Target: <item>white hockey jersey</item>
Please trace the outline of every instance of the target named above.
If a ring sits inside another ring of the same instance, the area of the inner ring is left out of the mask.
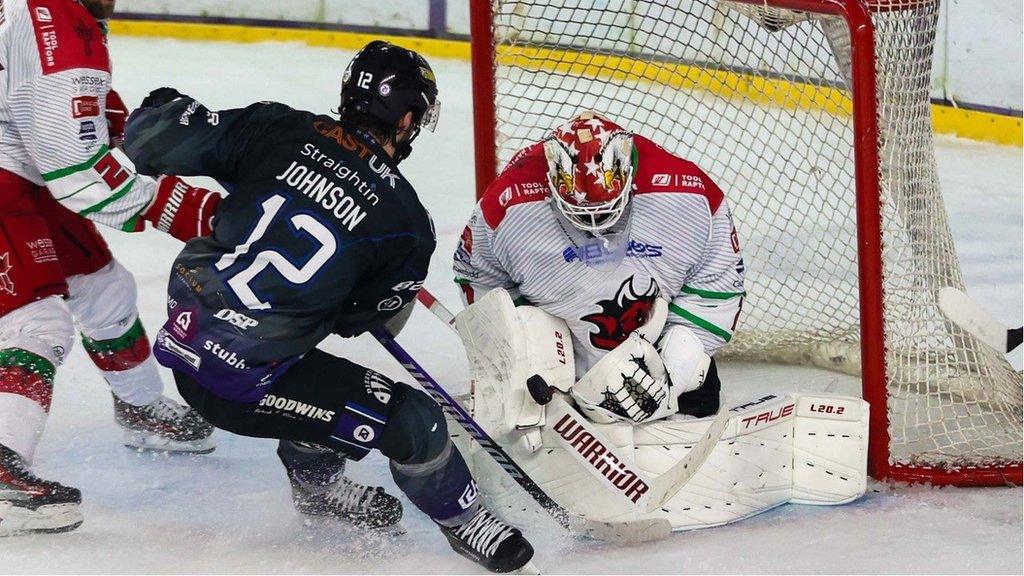
[[[99,223],[130,231],[136,229],[139,215],[155,194],[156,182],[149,178],[137,176],[130,160],[119,150],[109,148],[105,98],[110,88],[110,65],[105,36],[95,18],[75,0],[3,0],[0,4],[0,167],[39,185],[45,185],[56,199],[70,209]]]
[[[709,356],[731,339],[739,318],[744,292],[744,261],[724,194],[698,166],[675,156],[644,137],[635,136],[638,165],[635,172],[633,196],[622,219],[603,236],[593,236],[576,229],[560,213],[551,198],[546,179],[547,167],[542,144],[536,144],[519,152],[481,198],[463,233],[454,256],[454,272],[468,304],[485,290],[501,287],[567,322],[572,333],[578,377],[646,321],[656,297],[669,301],[669,324],[682,324],[696,332]]]

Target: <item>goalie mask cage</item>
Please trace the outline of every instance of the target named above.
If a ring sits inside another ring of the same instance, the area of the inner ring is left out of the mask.
[[[930,120],[929,84],[938,10],[938,0],[707,0],[595,2],[590,0],[470,0],[478,196],[513,153],[584,109],[593,109],[699,165],[726,191],[745,250],[748,295],[738,333],[720,355],[762,361],[812,365],[859,375],[871,410],[869,469],[875,478],[938,484],[975,485],[1021,483],[1022,382],[1005,358],[944,319],[937,306],[938,289],[963,285],[937,178]]]

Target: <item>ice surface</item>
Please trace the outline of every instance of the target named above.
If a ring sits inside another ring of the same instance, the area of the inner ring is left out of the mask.
[[[291,507],[286,478],[274,453],[275,442],[217,433],[218,451],[203,457],[165,457],[131,452],[122,447],[106,388],[78,346],[58,375],[52,414],[36,460],[38,473],[83,489],[85,524],[74,533],[0,539],[0,572],[147,573],[196,572],[239,573],[426,573],[479,572],[476,566],[452,553],[437,529],[405,500],[407,534],[396,538],[345,530],[331,522],[306,523]],[[630,548],[567,538],[552,522],[528,527],[526,533],[538,549],[537,564],[547,573],[1022,573],[1022,495],[1020,489],[943,489],[873,486],[865,498],[844,508],[788,506],[728,527],[678,534],[658,543]],[[112,38],[115,85],[132,107],[151,89],[168,84],[219,108],[242,106],[257,100],[278,100],[299,108],[325,112],[334,107],[342,70],[353,53],[291,44],[188,43],[156,39]],[[939,139],[939,170],[969,293],[1005,323],[1022,323],[1022,151],[943,137]],[[438,133],[421,135],[413,155],[402,167],[435,219],[439,239],[427,286],[450,305],[459,302],[450,272],[450,255],[472,206],[473,180],[469,65],[465,62],[434,60],[444,108]],[[137,276],[144,324],[152,335],[163,320],[164,285],[179,243],[151,230],[138,236],[107,232],[114,253]],[[417,310],[400,340],[434,376],[456,391],[464,391],[467,371],[457,340],[427,313]],[[798,369],[759,370],[759,383],[743,383],[750,366],[724,367],[726,392],[738,396],[765,389],[791,389],[795,382],[813,381],[837,392],[856,393],[856,384],[840,376],[808,378]],[[410,380],[371,338],[331,339],[323,347],[396,377]],[[356,480],[380,483],[398,495],[381,457],[373,456],[349,467]],[[1021,367],[1021,351],[1011,357],[1015,367]]]

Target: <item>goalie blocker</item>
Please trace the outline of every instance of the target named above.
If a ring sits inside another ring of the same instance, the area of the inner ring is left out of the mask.
[[[667,519],[675,531],[708,527],[734,522],[786,503],[829,505],[851,502],[866,491],[866,474],[868,404],[859,398],[829,395],[793,394],[765,394],[722,409],[728,412],[700,419],[675,416],[638,425],[620,421],[600,424],[590,421],[568,401],[574,383],[573,354],[565,323],[532,306],[515,307],[506,291],[496,288],[458,315],[455,322],[467,351],[474,383],[472,398],[474,417],[530,477],[561,506],[590,520],[612,522],[657,518]],[[479,446],[463,437],[457,439],[491,508],[516,523],[534,521],[542,514],[522,489],[506,476]],[[549,385],[555,401],[542,407],[534,400],[526,382],[537,375]],[[651,500],[655,491],[664,501]]]

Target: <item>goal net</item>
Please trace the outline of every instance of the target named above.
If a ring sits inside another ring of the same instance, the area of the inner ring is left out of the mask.
[[[943,318],[936,304],[939,288],[963,286],[936,173],[930,116],[929,86],[938,11],[938,0],[771,0],[767,1],[685,0],[678,1],[496,0],[471,3],[478,181],[480,191],[515,152],[582,110],[593,109],[703,167],[727,193],[745,250],[748,295],[738,334],[721,353],[730,357],[818,366],[861,376],[865,398],[872,404],[871,470],[875,477],[962,485],[1020,483],[1022,451],[1022,381],[1003,357]]]

